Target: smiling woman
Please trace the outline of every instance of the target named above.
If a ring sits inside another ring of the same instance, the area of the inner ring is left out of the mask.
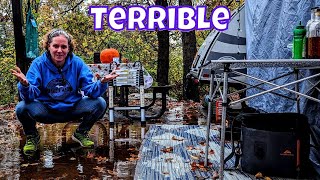
[[[79,142],[81,146],[90,147],[95,143],[89,139],[87,134],[96,121],[103,116],[106,110],[106,101],[101,96],[108,88],[108,81],[118,77],[114,72],[109,74],[94,83],[92,73],[82,59],[73,53],[74,43],[71,35],[61,29],[53,29],[43,37],[43,47],[46,51],[40,56],[34,59],[25,77],[18,67],[11,69],[12,74],[19,79],[18,88],[22,100],[16,107],[16,113],[19,120],[22,123],[24,131],[27,136],[27,141],[23,149],[24,154],[29,155],[33,154],[37,149],[40,139],[36,126],[36,122],[49,123],[55,123],[72,121],[81,119],[82,121],[78,128],[71,138],[75,141]],[[84,92],[85,97],[82,96],[81,91]]]

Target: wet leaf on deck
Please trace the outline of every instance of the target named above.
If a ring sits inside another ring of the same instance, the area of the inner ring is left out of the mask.
[[[116,176],[117,174],[117,173],[111,170],[107,170],[107,173],[113,176]]]
[[[191,170],[194,171],[195,171],[198,167],[196,162],[192,162],[191,165]]]
[[[167,153],[171,153],[173,151],[173,147],[167,147],[169,148],[165,148],[161,149],[162,152]]]
[[[29,164],[31,166],[35,166],[40,164],[38,163],[33,163]]]
[[[98,164],[101,163],[106,163],[108,159],[105,157],[100,156],[95,158],[96,159]]]
[[[169,172],[162,172],[162,174],[167,175],[169,175]]]
[[[218,179],[219,177],[219,173],[216,171],[214,171],[212,178],[214,180]]]
[[[21,167],[28,167],[29,166],[28,162],[27,164],[21,164]]]
[[[94,153],[89,152],[88,151],[87,158],[90,159],[94,158]]]
[[[186,148],[188,151],[193,150],[193,146],[187,146]]]
[[[202,141],[198,143],[201,144],[199,145],[206,146],[206,142],[204,141]]]
[[[190,155],[190,157],[194,160],[199,160],[200,158],[201,157],[197,156]]]
[[[102,167],[96,166],[97,167],[93,168],[95,170],[99,173],[106,173],[105,168],[106,167]]]
[[[209,154],[215,154],[214,150],[212,148],[209,152]]]
[[[167,158],[166,157],[165,162],[170,163],[168,162],[172,162],[173,158]]]
[[[132,154],[129,155],[133,158],[138,158],[138,155],[130,153]]]
[[[172,140],[181,141],[185,140],[182,138],[180,139],[174,136],[173,135]]]
[[[139,159],[140,158],[136,158],[130,157],[131,158],[126,158],[127,161],[135,161]]]
[[[136,148],[128,148],[128,151],[136,151]]]
[[[255,178],[260,179],[258,178],[263,178],[263,176],[261,172],[258,172],[255,176]]]

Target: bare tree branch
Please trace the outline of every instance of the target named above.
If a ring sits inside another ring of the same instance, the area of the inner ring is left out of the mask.
[[[76,5],[69,9],[60,13],[60,14],[64,14],[63,15],[70,11],[73,11],[74,10],[84,2],[84,0],[80,0]]]

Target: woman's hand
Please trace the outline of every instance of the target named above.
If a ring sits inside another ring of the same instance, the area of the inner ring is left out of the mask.
[[[115,69],[110,73],[111,74],[105,75],[105,76],[101,78],[101,82],[104,83],[108,82],[109,81],[114,79],[120,75],[116,74]]]
[[[17,78],[22,85],[27,86],[29,85],[27,84],[29,84],[27,79],[25,75],[21,72],[20,68],[16,66],[14,69],[10,69],[10,70],[13,76],[14,74],[15,78],[16,76]]]

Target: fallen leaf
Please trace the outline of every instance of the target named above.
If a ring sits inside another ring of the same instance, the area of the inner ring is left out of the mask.
[[[95,158],[97,161],[97,163],[106,163],[107,159],[108,158],[100,156]]]
[[[92,169],[94,169],[98,172],[101,173],[105,173],[105,168],[103,167],[96,166],[96,167]]]
[[[262,178],[263,178],[263,176],[261,172],[258,172],[255,176],[255,178],[259,178],[257,179]]]
[[[203,146],[205,146],[207,144],[203,141],[202,140],[199,144]]]
[[[139,159],[140,158],[136,158],[130,157],[132,158],[126,158],[127,161],[135,161]]]
[[[128,151],[135,151],[137,149],[135,148],[129,148]]]
[[[190,155],[191,158],[195,160],[199,160],[201,158],[197,156]]]
[[[215,154],[214,150],[212,148],[209,152],[209,154]]]
[[[188,150],[192,150],[193,148],[193,146],[187,146],[186,149]]]
[[[213,179],[215,180],[219,178],[219,173],[216,171],[214,171],[212,178]]]
[[[167,158],[166,157],[165,162],[172,162],[173,158]]]
[[[21,164],[21,167],[28,167],[30,165],[28,164]]]
[[[209,171],[204,167],[199,167],[200,172],[201,171],[205,171],[203,172]]]
[[[134,154],[130,154],[131,157],[134,158],[138,158],[138,155]]]
[[[115,171],[107,170],[107,173],[113,176],[117,175],[117,173],[113,172]]]
[[[265,180],[273,180],[271,178],[266,176],[264,179]]]
[[[169,147],[167,148],[163,148],[161,151],[165,153],[171,153],[173,151],[173,147]]]
[[[195,171],[198,167],[196,162],[192,162],[191,165],[191,170],[194,171]]]
[[[172,140],[181,141],[185,140],[182,138],[180,139],[174,136],[173,135]]]
[[[29,164],[31,166],[35,166],[40,164],[38,163],[33,163]]]
[[[87,157],[89,159],[95,158],[94,157],[94,153],[92,153],[88,152]]]

